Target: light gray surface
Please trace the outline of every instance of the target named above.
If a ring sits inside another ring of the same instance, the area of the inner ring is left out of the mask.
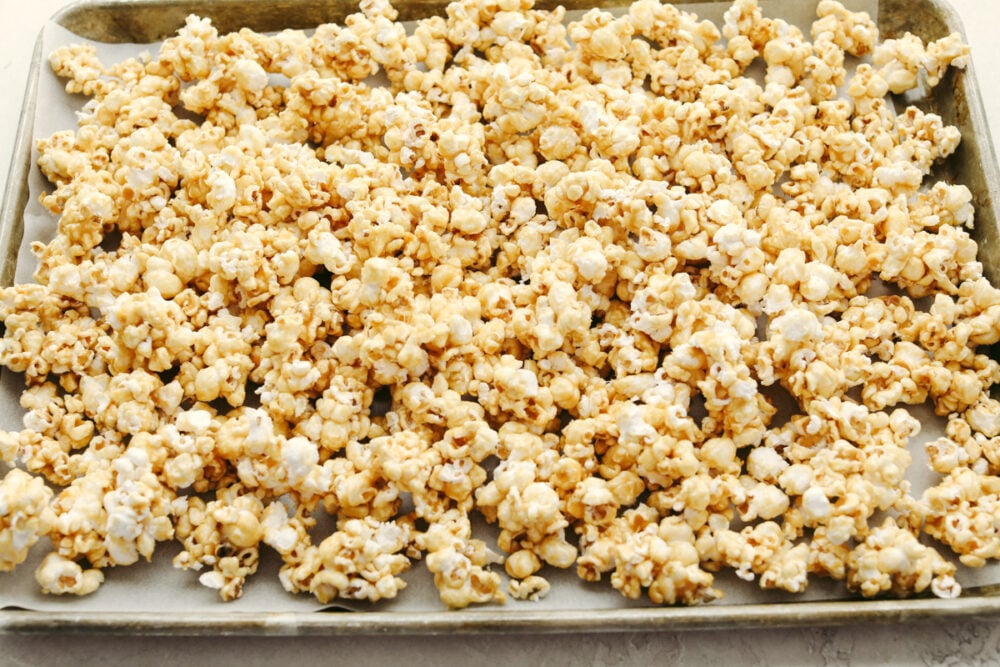
[[[642,634],[515,636],[316,638],[135,638],[55,636],[0,636],[0,666],[86,664],[119,665],[210,664],[214,667],[283,664],[405,664],[409,667],[490,664],[568,665],[572,664],[617,665],[719,664],[810,665],[1000,665],[1000,622],[992,621],[822,628]],[[5,181],[34,39],[45,20],[59,8],[70,3],[66,0],[0,0],[0,151],[0,185]],[[1000,4],[982,0],[951,0],[963,21],[972,50],[995,145],[1000,146],[1000,54],[995,34],[1000,21]]]
[[[40,646],[20,637],[3,640],[8,659],[0,659],[3,665],[63,665],[70,654],[73,664],[85,664],[85,659],[103,656],[103,665],[152,665],[156,664],[228,666],[232,665],[299,664],[322,664],[394,665],[404,659],[407,667],[489,664],[494,665],[676,665],[840,665],[996,665],[1000,659],[997,646],[1000,632],[982,623],[963,627],[933,629],[925,627],[859,629],[812,629],[793,634],[782,631],[670,634],[651,635],[635,634],[553,638],[538,637],[398,638],[378,640],[254,640],[237,642],[230,639],[186,641],[159,639],[148,641],[108,641],[101,639],[49,641]]]
[[[550,667],[565,665],[713,665],[821,666],[940,665],[969,667],[1000,664],[1000,624],[973,623],[936,626],[882,626],[858,628],[710,632],[571,636],[498,636],[359,638],[249,639],[217,638],[184,639],[52,638],[8,637],[0,639],[0,664],[7,666],[78,665],[99,663],[108,667],[155,665],[246,667],[261,665],[405,665],[409,667],[456,667],[481,664]]]

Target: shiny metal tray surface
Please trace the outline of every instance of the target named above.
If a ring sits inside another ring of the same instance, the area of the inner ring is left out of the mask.
[[[292,635],[423,634],[501,632],[535,633],[637,631],[842,624],[863,622],[898,623],[1000,615],[1000,586],[967,589],[958,600],[928,598],[766,603],[677,607],[557,611],[493,608],[425,613],[399,612],[307,612],[255,613],[228,611],[222,603],[214,613],[189,613],[43,612],[18,609],[0,609],[0,632],[43,632],[172,635]],[[81,37],[106,42],[154,42],[172,35],[191,12],[210,18],[221,32],[247,27],[259,31],[312,27],[325,22],[340,21],[358,7],[352,0],[83,0],[57,13],[52,20]],[[976,211],[975,235],[989,279],[1000,283],[1000,223],[993,201],[1000,193],[1000,175],[972,65],[963,71],[950,70],[946,79],[925,98],[907,100],[959,127],[963,138],[959,151],[936,167],[934,177],[965,184],[971,190]],[[0,209],[0,282],[11,285],[23,231],[23,212],[27,204],[33,122],[41,68],[46,66],[40,38],[36,45],[8,180]],[[908,31],[929,41],[962,29],[956,13],[940,0],[880,0],[878,22],[882,39],[897,37]],[[396,0],[402,21],[443,13],[447,0]],[[539,1],[539,9],[562,4],[571,10],[595,6],[594,0]],[[604,7],[628,4],[628,0],[612,0],[600,3]],[[691,4],[692,0],[672,0],[677,5]]]

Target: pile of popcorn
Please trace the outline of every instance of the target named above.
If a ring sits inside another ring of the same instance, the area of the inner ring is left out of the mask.
[[[572,568],[586,581],[605,580],[627,597],[687,605],[718,599],[714,574],[725,568],[763,588],[802,592],[813,575],[833,578],[862,595],[961,592],[943,545],[973,568],[1000,556],[1000,403],[989,395],[1000,365],[976,348],[1000,341],[1000,292],[985,280],[973,239],[970,190],[928,178],[936,162],[957,150],[960,132],[914,106],[895,113],[887,95],[935,85],[969,58],[958,34],[926,44],[911,34],[879,43],[874,20],[830,0],[819,1],[810,36],[747,0],[734,1],[721,27],[658,0],[638,0],[617,16],[596,8],[569,22],[563,9],[537,10],[530,0],[459,0],[407,32],[388,0],[362,0],[359,12],[313,32],[219,34],[208,20],[194,17],[155,54],[106,65],[89,45],[58,49],[50,61],[69,92],[86,95],[78,127],[38,141],[39,167],[52,186],[42,202],[58,220],[58,235],[34,246],[37,281],[0,290],[0,363],[25,378],[23,431],[0,433],[0,455],[11,467],[0,485],[0,569],[13,569],[44,536],[53,544],[35,576],[45,592],[87,594],[100,587],[106,569],[150,558],[159,543],[175,539],[184,547],[174,561],[227,600],[239,597],[267,547],[280,555],[283,588],[329,601],[393,599],[406,585],[404,573],[422,559],[447,607],[545,596],[546,568]],[[909,487],[910,441],[922,426],[905,408],[926,403],[947,422],[946,435],[925,445],[938,481],[925,490]],[[472,536],[476,514],[497,527],[495,544]],[[336,521],[328,535],[316,528],[324,513]]]

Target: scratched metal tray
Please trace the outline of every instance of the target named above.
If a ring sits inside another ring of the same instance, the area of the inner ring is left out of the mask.
[[[931,598],[817,601],[625,609],[535,610],[495,608],[424,613],[404,612],[227,612],[223,604],[213,613],[46,612],[17,609],[0,609],[0,633],[46,632],[189,635],[224,634],[249,635],[304,635],[528,632],[535,633],[698,629],[737,627],[767,627],[868,622],[890,623],[995,616],[1000,614],[1000,585],[967,589],[958,600]],[[222,33],[246,27],[259,31],[313,27],[324,22],[341,21],[358,6],[353,0],[84,0],[57,13],[52,20],[79,36],[104,42],[139,43],[159,41],[173,34],[191,12],[210,17]],[[976,209],[975,234],[989,279],[1000,283],[1000,227],[993,201],[1000,193],[1000,175],[972,65],[962,72],[953,70],[928,97],[906,101],[938,114],[961,130],[963,140],[957,152],[935,168],[934,177],[969,186]],[[23,214],[28,198],[28,180],[39,75],[45,61],[40,37],[35,49],[6,190],[0,208],[0,283],[12,284],[23,229]],[[941,0],[880,0],[878,20],[882,40],[910,31],[929,41],[962,29],[956,13]],[[397,0],[401,21],[443,13],[448,0]],[[541,0],[535,5],[541,9],[561,4],[570,9],[627,5],[629,0]],[[697,0],[673,0],[675,5],[691,4]]]

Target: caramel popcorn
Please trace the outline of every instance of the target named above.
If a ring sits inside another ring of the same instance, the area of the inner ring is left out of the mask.
[[[0,289],[0,364],[25,377],[23,430],[0,434],[0,458],[16,467],[0,483],[0,569],[13,569],[42,535],[54,545],[35,575],[44,592],[85,595],[102,585],[104,569],[150,558],[158,542],[175,538],[183,547],[173,562],[230,601],[251,584],[264,548],[280,555],[282,587],[327,602],[392,599],[406,587],[405,572],[422,559],[447,607],[539,599],[550,592],[547,569],[562,568],[657,604],[700,604],[722,597],[713,574],[726,567],[764,589],[802,592],[813,576],[829,576],[862,595],[960,594],[955,567],[920,535],[935,537],[970,567],[1000,557],[1000,405],[988,391],[1000,378],[1000,365],[975,349],[1000,341],[1000,292],[986,281],[971,235],[974,213],[969,188],[928,178],[959,145],[959,130],[912,105],[895,114],[886,95],[939,84],[949,67],[964,68],[969,51],[957,34],[928,43],[911,34],[880,42],[871,16],[822,0],[808,31],[763,14],[756,0],[735,0],[720,27],[658,0],[636,0],[626,12],[538,10],[530,0],[462,0],[407,29],[386,0],[366,0],[343,23],[301,32],[220,34],[209,20],[193,16],[154,53],[109,66],[88,46],[60,48],[49,60],[69,92],[87,95],[77,128],[38,140],[39,168],[52,187],[41,202],[59,220],[56,238],[34,244],[36,283]],[[906,407],[926,403],[947,421],[946,435],[925,445],[939,482],[924,491],[909,488],[910,441],[922,427]],[[479,518],[496,525],[495,545],[473,533]]]
[[[3,555],[0,561],[0,570],[10,571],[25,560],[31,547],[44,535],[48,533],[55,518],[49,504],[52,493],[41,478],[32,476],[20,469],[11,469],[0,483],[0,516],[2,516],[2,528],[0,528],[0,549]]]

